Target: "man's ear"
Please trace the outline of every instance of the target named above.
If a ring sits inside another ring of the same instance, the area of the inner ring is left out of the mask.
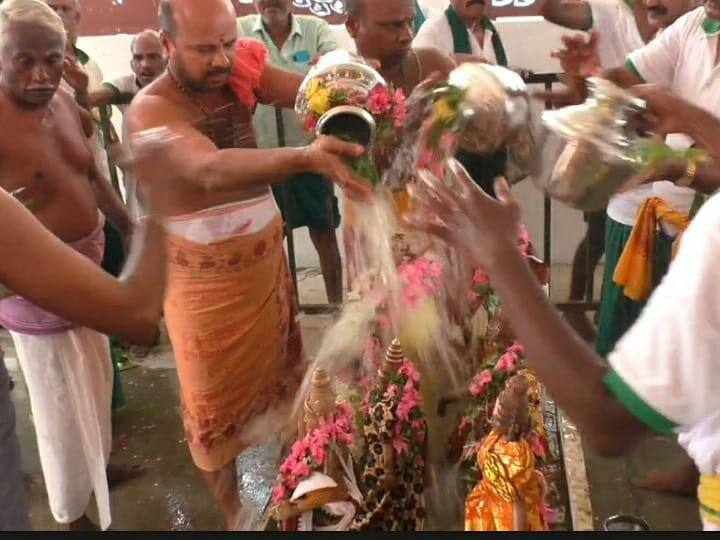
[[[345,22],[346,29],[351,38],[356,38],[359,28],[359,24],[356,18],[348,17]]]

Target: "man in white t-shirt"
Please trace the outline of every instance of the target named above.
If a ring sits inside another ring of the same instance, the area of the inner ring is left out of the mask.
[[[720,0],[707,0],[704,7],[698,8],[682,16],[650,43],[630,54],[626,66],[607,71],[604,75],[623,86],[630,86],[646,82],[655,83],[672,90],[683,98],[715,115],[720,111]],[[679,215],[688,214],[695,194],[690,185],[712,181],[718,172],[712,163],[699,163],[692,159],[665,162],[649,175],[648,183],[631,192],[614,197],[608,210],[606,265],[597,349],[602,356],[607,355],[640,314],[645,305],[645,298],[631,299],[624,287],[616,283],[615,264],[624,250],[635,223],[635,211],[652,197],[663,201]],[[657,231],[652,264],[653,287],[659,283],[666,272],[671,258],[673,228],[662,223],[662,229]],[[692,469],[685,468],[647,476],[642,483],[643,487],[676,491],[685,490],[693,481]],[[679,134],[673,134],[667,138],[667,143],[679,150],[687,148],[693,141]],[[591,62],[585,62],[577,73],[572,64],[564,63],[572,78],[595,73]],[[569,57],[585,48],[597,54],[596,46],[591,39],[587,44],[575,43]]]
[[[486,0],[451,0],[447,9],[428,18],[418,31],[412,44],[417,47],[434,47],[446,54],[455,58],[456,62],[473,61],[481,60],[493,64],[507,65],[506,54],[499,34],[486,13]]]
[[[132,72],[112,80],[103,82],[101,86],[90,93],[90,100],[93,106],[116,105],[124,114],[133,97],[144,87],[151,83],[164,72],[166,65],[166,60],[161,39],[159,33],[153,30],[144,30],[136,35],[131,42],[131,66]],[[123,178],[126,202],[131,219],[135,221],[146,215],[138,193],[138,187],[133,178],[131,173],[125,172]],[[123,139],[126,139],[126,128],[123,120]]]
[[[584,440],[603,455],[621,455],[630,451],[641,439],[656,433],[677,433],[702,474],[698,495],[704,530],[720,530],[720,356],[720,280],[716,279],[720,268],[720,195],[712,196],[686,231],[676,260],[633,328],[625,335],[605,361],[572,333],[540,287],[530,267],[517,249],[517,231],[520,225],[520,212],[505,183],[498,186],[499,202],[467,188],[453,191],[442,185],[433,186],[430,197],[417,197],[412,203],[418,214],[409,222],[452,243],[488,273],[518,340],[523,343],[528,361],[560,408],[565,411],[582,432]],[[685,130],[720,163],[720,119],[654,86],[634,90],[649,103],[652,112],[674,131]],[[697,187],[707,193],[715,190],[720,184],[698,180]]]
[[[622,64],[631,52],[643,46],[661,29],[667,27],[696,4],[696,0],[645,0],[632,2],[623,0],[545,0],[542,6],[542,14],[548,21],[570,29],[583,31],[594,30],[597,35],[597,53],[601,67],[609,69]],[[588,224],[587,232],[576,250],[573,262],[570,295],[571,302],[581,300],[586,294],[590,277],[606,249],[606,211],[585,214],[585,219]],[[595,332],[583,313],[568,314],[568,321],[588,340],[595,337]],[[637,212],[636,207],[630,227],[634,222],[634,217]],[[611,200],[610,209],[616,203]]]

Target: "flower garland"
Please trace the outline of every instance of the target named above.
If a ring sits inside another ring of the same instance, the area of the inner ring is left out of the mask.
[[[306,97],[308,101],[308,113],[304,120],[304,126],[306,130],[313,133],[321,117],[331,109],[339,106],[348,105],[362,108],[372,115],[376,125],[376,145],[382,146],[394,138],[396,130],[404,125],[407,114],[407,109],[405,96],[402,90],[380,84],[376,85],[369,93],[352,89],[330,89],[317,79],[313,79],[306,90]],[[356,173],[369,180],[375,186],[380,180],[380,173],[372,155],[366,154],[351,161],[351,166]]]
[[[290,498],[293,492],[300,482],[311,475],[315,471],[323,468],[329,454],[334,447],[349,447],[353,442],[355,433],[354,412],[350,405],[342,403],[337,405],[336,412],[328,419],[321,419],[319,425],[308,433],[304,438],[295,442],[291,448],[290,453],[280,466],[277,480],[272,492],[272,500],[274,504],[282,503]]]
[[[421,408],[421,397],[419,391],[419,372],[412,362],[406,359],[396,373],[385,374],[388,380],[384,389],[379,389],[376,384],[369,392],[361,407],[364,419],[368,423],[372,422],[370,415],[372,409],[375,404],[382,402],[388,403],[397,421],[392,426],[392,446],[396,457],[395,464],[400,469],[424,467],[424,454],[426,435],[426,425]]]

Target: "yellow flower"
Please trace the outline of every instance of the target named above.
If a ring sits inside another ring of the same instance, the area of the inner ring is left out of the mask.
[[[433,109],[435,114],[438,119],[444,122],[450,121],[456,116],[456,112],[453,108],[449,103],[447,99],[442,98],[434,103]]]
[[[318,88],[310,97],[309,95],[308,107],[310,111],[318,115],[323,115],[330,107],[330,94],[325,88]]]

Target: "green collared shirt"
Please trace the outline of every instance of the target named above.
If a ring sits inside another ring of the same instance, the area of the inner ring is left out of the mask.
[[[272,65],[301,74],[307,73],[310,67],[310,61],[317,56],[337,49],[338,45],[327,22],[317,17],[300,15],[291,15],[292,25],[289,37],[279,50],[265,28],[259,15],[250,15],[238,18],[238,32],[241,37],[253,38],[263,42],[269,51],[268,60]],[[255,114],[254,123],[258,147],[269,148],[278,147],[278,139],[276,117],[274,107],[259,105]],[[303,146],[309,138],[295,112],[285,109],[283,115],[285,146]]]

